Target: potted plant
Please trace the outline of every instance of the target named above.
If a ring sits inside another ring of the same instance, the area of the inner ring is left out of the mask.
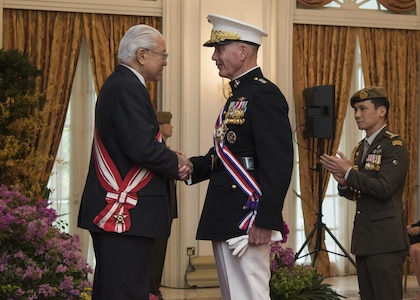
[[[318,273],[314,267],[295,264],[295,253],[291,248],[283,246],[287,241],[287,236],[289,232],[287,224],[285,222],[285,233],[283,240],[273,243],[271,247],[271,269],[272,275],[270,281],[270,295],[272,300],[338,300],[345,297],[339,294],[331,288],[330,284],[323,283],[324,277]]]
[[[49,175],[45,173],[45,166],[52,158],[35,150],[41,128],[45,125],[44,117],[44,97],[42,93],[36,91],[36,81],[41,73],[30,60],[28,54],[14,49],[6,50],[0,49],[0,183],[9,186],[19,186],[22,193],[36,197],[41,196],[45,190]]]

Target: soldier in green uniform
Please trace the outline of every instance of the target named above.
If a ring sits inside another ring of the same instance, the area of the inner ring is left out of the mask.
[[[338,182],[339,194],[351,200],[356,201],[356,210],[352,240],[351,250],[356,256],[357,271],[361,300],[397,300],[403,298],[402,278],[403,274],[403,264],[407,255],[409,245],[405,219],[403,209],[402,197],[405,180],[409,165],[409,156],[405,143],[398,135],[391,132],[386,124],[389,107],[389,102],[383,87],[367,87],[355,93],[351,98],[350,103],[354,109],[355,117],[358,128],[366,131],[366,137],[354,149],[350,159],[346,158],[342,152],[338,152],[336,156],[322,155],[320,160],[323,165],[334,177]]]
[[[218,272],[222,299],[261,300],[270,300],[269,290],[270,270],[270,242],[273,236],[278,238],[284,230],[282,211],[284,200],[289,187],[293,165],[293,149],[291,128],[288,117],[288,103],[279,88],[263,76],[261,69],[257,65],[257,54],[262,38],[268,34],[259,28],[233,19],[218,15],[209,15],[208,19],[213,25],[211,37],[203,46],[215,48],[212,58],[219,70],[219,76],[230,79],[231,94],[216,120],[213,140],[214,146],[206,155],[191,158],[194,168],[190,183],[210,179],[207,193],[197,233],[197,239],[212,241]]]

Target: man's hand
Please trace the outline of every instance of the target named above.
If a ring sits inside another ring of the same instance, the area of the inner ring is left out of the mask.
[[[178,165],[179,169],[178,174],[178,179],[183,181],[187,179],[191,174],[193,171],[193,165],[186,155],[178,151],[175,151],[176,155],[177,153],[178,161]]]
[[[343,187],[347,186],[347,185],[346,181],[344,177],[340,177],[336,175],[333,172],[332,174],[334,178],[338,183],[341,187]]]
[[[407,225],[407,230],[409,235],[412,236],[419,235],[420,233],[420,226],[415,226]]]
[[[250,229],[248,233],[248,244],[252,246],[258,246],[270,243],[272,234],[272,230],[271,229],[261,228],[254,225],[253,225]]]
[[[321,155],[320,160],[321,163],[324,167],[326,169],[335,175],[335,176],[344,178],[345,175],[348,169],[352,167],[349,161],[346,157],[342,152],[338,151],[336,156],[332,156],[325,154]]]

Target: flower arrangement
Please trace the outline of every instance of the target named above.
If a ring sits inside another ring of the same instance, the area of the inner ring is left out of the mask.
[[[58,218],[54,209],[48,207],[48,199],[35,200],[29,199],[17,190],[13,190],[1,184],[0,192],[0,299],[16,300],[25,299],[89,299],[91,284],[88,280],[88,274],[92,273],[92,269],[81,256],[78,236],[69,236],[52,223]]]
[[[324,277],[317,273],[316,269],[311,266],[299,265],[295,265],[295,255],[293,249],[288,247],[283,248],[283,244],[287,243],[287,236],[289,232],[289,229],[286,223],[284,223],[285,233],[282,240],[272,244],[271,249],[271,266],[270,295],[272,300],[303,300],[307,299],[316,300],[322,300],[326,299],[333,300],[338,300],[343,297],[334,291],[329,284],[322,283]]]

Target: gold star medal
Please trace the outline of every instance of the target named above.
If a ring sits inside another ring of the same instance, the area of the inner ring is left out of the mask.
[[[116,224],[124,224],[125,222],[126,217],[127,219],[127,215],[122,212],[124,211],[120,211],[120,212],[114,215],[114,217]]]

